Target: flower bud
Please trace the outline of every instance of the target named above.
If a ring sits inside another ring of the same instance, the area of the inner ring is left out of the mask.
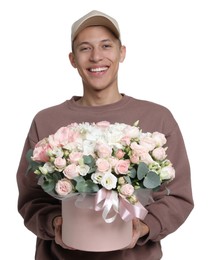
[[[37,175],[40,175],[42,173],[37,169],[33,172]]]
[[[128,199],[131,204],[136,204],[134,203],[138,202],[138,200],[136,196],[134,195],[133,195],[128,198]]]
[[[121,185],[125,184],[125,179],[123,177],[119,177],[118,179],[118,183]]]
[[[46,168],[44,167],[39,167],[40,172],[44,175],[46,175],[48,172]]]

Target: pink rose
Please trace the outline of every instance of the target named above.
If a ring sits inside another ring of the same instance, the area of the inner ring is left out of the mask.
[[[155,148],[152,152],[152,156],[157,160],[163,160],[165,159],[167,155],[166,154],[166,148],[160,147]]]
[[[97,170],[100,172],[106,172],[110,169],[110,165],[108,161],[107,160],[103,158],[99,158],[99,160],[98,158],[96,162],[97,168]]]
[[[48,151],[52,149],[51,148],[47,141],[45,140],[47,139],[42,139],[44,140],[39,141],[36,145],[34,149],[32,159],[35,161],[48,162],[49,160]]]
[[[147,164],[152,163],[153,161],[153,160],[150,154],[149,153],[149,146],[143,144],[138,145],[137,143],[133,142],[131,145],[131,149],[133,150],[132,153],[131,162],[136,163],[138,162],[133,160],[137,160],[137,156],[138,156],[140,161],[142,161]]]
[[[71,152],[69,156],[69,159],[71,163],[78,163],[81,158],[82,158],[83,154],[80,152]]]
[[[156,147],[156,143],[155,139],[154,139],[148,134],[145,135],[140,138],[140,144],[146,148],[146,149],[150,151],[154,149]]]
[[[56,159],[55,157],[54,164],[57,169],[63,170],[62,169],[66,166],[66,160],[64,158],[58,157]]]
[[[149,153],[144,153],[144,154],[140,156],[140,161],[145,162],[143,163],[150,164],[154,162],[154,161]]]
[[[54,135],[50,135],[48,139],[51,146],[63,146],[71,142],[74,142],[80,135],[80,133],[71,129],[68,127],[62,127],[57,130],[57,131]]]
[[[148,148],[146,146],[140,145],[135,142],[132,142],[130,146],[132,150],[132,154],[136,156],[140,156],[147,153],[148,152]]]
[[[71,182],[70,181],[66,179],[61,179],[63,180],[60,180],[56,183],[55,190],[56,191],[58,195],[62,196],[66,196],[68,194],[73,190],[73,186]]]
[[[134,187],[130,184],[125,184],[123,185],[122,185],[120,189],[120,193],[126,197],[131,197],[129,196],[133,195],[134,191]]]
[[[103,158],[107,158],[111,156],[112,152],[112,148],[106,144],[101,143],[97,145],[96,148],[96,152],[97,150],[98,157]]]
[[[130,161],[128,160],[118,160],[118,162],[116,164],[114,170],[115,168],[115,173],[118,174],[127,174],[128,172],[129,167],[130,165]]]
[[[50,135],[49,138],[49,142],[53,147],[56,146],[61,145],[59,144],[64,145],[68,143],[69,130],[70,131],[68,127],[62,127],[57,130],[57,131],[54,135]]]
[[[110,157],[109,159],[108,157],[108,160],[110,164],[111,168],[114,168],[118,161],[118,159],[114,157]]]
[[[130,159],[131,163],[138,164],[139,162],[139,156],[138,155],[133,153],[130,157]]]
[[[126,152],[124,152],[120,149],[116,151],[115,155],[118,159],[122,159],[124,157],[125,153]]]
[[[69,179],[72,179],[80,175],[78,173],[77,171],[76,164],[71,164],[67,166],[63,171],[63,173],[65,176],[66,177]]]

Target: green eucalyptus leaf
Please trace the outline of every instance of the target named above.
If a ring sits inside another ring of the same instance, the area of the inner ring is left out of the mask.
[[[29,164],[25,173],[27,175],[30,171],[31,173],[31,166]]]
[[[160,176],[155,173],[156,172],[151,171],[150,170],[144,179],[143,184],[146,188],[151,189],[153,189],[157,187],[161,184],[160,177]]]
[[[86,164],[90,166],[91,167],[93,167],[95,163],[95,159],[90,155],[84,155],[83,158],[84,164]]]
[[[129,174],[130,178],[135,178],[136,177],[136,173],[137,173],[135,168],[131,168],[129,171]]]
[[[44,180],[42,184],[41,185],[41,186],[45,192],[50,192],[54,190],[56,184],[54,180],[52,179],[50,180]]]
[[[127,182],[127,183],[131,184],[131,180],[129,176],[124,176],[124,178]]]
[[[31,158],[33,154],[33,149],[29,149],[27,153],[26,154],[26,158],[29,164],[32,160]]]
[[[61,172],[56,171],[51,174],[48,175],[51,175],[54,181],[57,182],[59,181],[57,180],[61,180],[63,178]]]
[[[78,176],[74,178],[73,178],[77,183],[81,182],[85,182],[85,180],[82,176]]]
[[[85,181],[77,182],[76,186],[76,190],[80,193],[88,193],[97,192],[99,189],[98,185],[92,182],[91,180],[89,180]]]
[[[37,168],[38,170],[38,167],[43,165],[43,163],[41,162],[33,161],[32,159],[33,153],[33,149],[29,149],[27,153],[26,154],[26,159],[28,163],[28,168],[27,166],[26,174],[30,173],[28,172],[34,172]]]
[[[90,168],[87,174],[91,174],[96,172],[96,167],[90,167]]]
[[[148,166],[143,162],[140,162],[137,169],[137,177],[140,181],[141,180],[148,174],[149,170]]]

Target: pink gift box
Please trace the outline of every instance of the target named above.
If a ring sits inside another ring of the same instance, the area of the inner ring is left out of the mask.
[[[96,211],[87,207],[79,207],[75,206],[75,200],[77,199],[77,195],[67,199],[62,200],[62,215],[63,219],[62,232],[62,238],[64,243],[69,246],[76,249],[84,251],[112,251],[121,249],[127,247],[131,243],[132,237],[132,221],[125,222],[121,218],[119,214],[117,214],[116,219],[110,223],[106,223],[102,216],[102,211]],[[90,199],[94,199],[94,195]]]

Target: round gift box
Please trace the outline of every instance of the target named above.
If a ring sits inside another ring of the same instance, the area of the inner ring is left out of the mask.
[[[75,206],[75,202],[77,199],[77,195],[69,198],[62,200],[62,216],[63,220],[62,229],[62,239],[65,244],[70,247],[74,248],[78,250],[87,251],[112,251],[121,249],[127,247],[131,243],[132,235],[132,221],[125,222],[121,218],[119,214],[117,214],[116,219],[110,223],[106,223],[102,216],[102,211],[96,211],[87,207],[79,207]],[[94,196],[89,196],[89,200],[94,200]]]

